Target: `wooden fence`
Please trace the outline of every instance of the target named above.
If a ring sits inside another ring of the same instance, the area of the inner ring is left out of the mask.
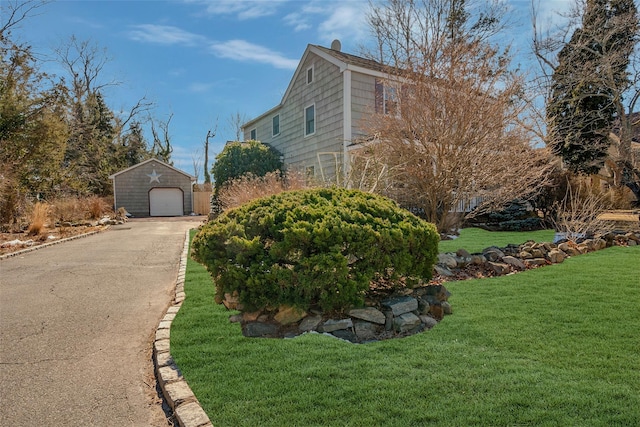
[[[194,191],[193,195],[194,197],[194,201],[193,205],[194,213],[198,215],[208,215],[210,211],[210,203],[211,191]]]

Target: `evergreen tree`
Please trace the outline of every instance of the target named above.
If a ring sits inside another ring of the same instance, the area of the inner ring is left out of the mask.
[[[241,142],[235,141],[226,144],[222,152],[216,156],[216,160],[211,170],[214,180],[214,188],[216,193],[225,183],[248,174],[261,177],[272,171],[282,170],[283,163],[280,157],[280,153],[271,147],[258,141],[253,141]]]
[[[127,133],[123,135],[121,143],[119,147],[117,158],[118,168],[120,170],[137,164],[151,157],[151,154],[146,141],[144,137],[142,128],[140,122],[134,120],[129,126]]]
[[[559,155],[570,170],[577,173],[595,174],[603,167],[611,143],[609,135],[617,121],[623,113],[620,108],[622,95],[630,83],[627,71],[630,57],[636,43],[638,23],[636,6],[632,0],[588,0],[582,20],[582,26],[575,30],[570,40],[558,54],[558,64],[552,77],[551,97],[547,107],[547,119],[549,131],[548,144],[555,154]]]
[[[46,87],[46,75],[38,71],[36,62],[28,47],[18,46],[6,39],[0,45],[0,179],[4,188],[11,188],[15,191],[31,195],[45,195],[55,190],[60,181],[59,166],[67,135],[67,127],[63,119],[64,107],[62,94],[65,89],[57,85]]]

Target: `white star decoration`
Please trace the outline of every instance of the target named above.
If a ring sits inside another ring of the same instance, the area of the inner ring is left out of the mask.
[[[150,179],[149,183],[153,183],[154,181],[158,183],[160,183],[158,178],[162,176],[162,174],[157,174],[154,168],[151,174],[146,174]]]

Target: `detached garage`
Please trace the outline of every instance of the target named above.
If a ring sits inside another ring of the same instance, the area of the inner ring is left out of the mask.
[[[135,217],[162,216],[180,216],[193,213],[193,188],[196,178],[167,164],[156,159],[150,159],[109,176],[113,180],[114,208],[124,207],[129,213]]]

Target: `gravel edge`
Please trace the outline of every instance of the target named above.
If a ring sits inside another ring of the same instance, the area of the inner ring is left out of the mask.
[[[108,226],[100,230],[97,230],[82,234],[80,234],[66,238],[34,246],[10,253],[4,255],[0,255],[0,260],[1,260],[21,255],[37,250],[45,248],[51,246],[74,240],[87,237],[96,234],[106,231],[109,227]]]

